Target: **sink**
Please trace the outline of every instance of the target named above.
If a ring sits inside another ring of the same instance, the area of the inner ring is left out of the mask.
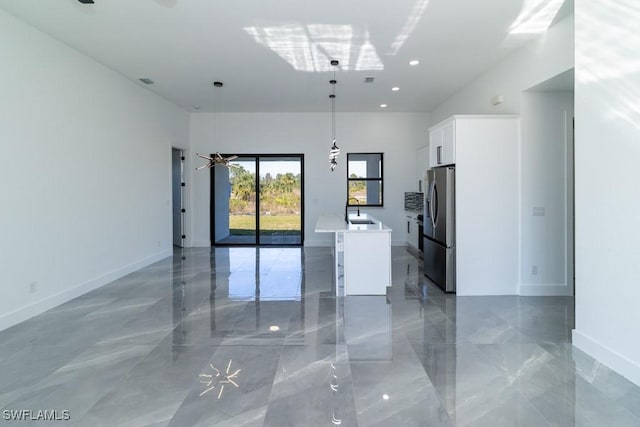
[[[371,219],[349,219],[349,223],[352,224],[375,224],[375,222],[370,220]]]

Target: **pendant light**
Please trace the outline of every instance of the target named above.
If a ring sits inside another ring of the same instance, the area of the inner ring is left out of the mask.
[[[227,157],[223,157],[218,151],[214,155],[208,156],[196,153],[196,156],[201,158],[207,160],[207,163],[196,168],[196,170],[207,168],[211,169],[216,166],[224,166],[228,168],[235,166],[235,165],[229,162],[238,158],[239,157],[235,155]],[[214,100],[214,111],[213,115],[214,123],[214,141],[219,143],[220,139],[220,135],[218,119],[218,106],[219,102],[218,100],[219,96],[217,94]],[[213,86],[218,89],[223,87],[223,83],[219,81],[213,82]]]
[[[337,81],[335,78],[336,67],[340,64],[338,60],[331,60],[331,64],[334,68],[334,78],[330,82],[332,88],[332,92],[329,96],[331,100],[331,110],[332,132],[332,145],[330,148],[329,156],[330,170],[334,171],[337,166],[337,158],[340,152],[340,150],[336,143],[335,120],[335,89]]]

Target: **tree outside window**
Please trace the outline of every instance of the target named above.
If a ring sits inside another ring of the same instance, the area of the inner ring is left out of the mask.
[[[365,206],[383,206],[383,153],[347,153],[347,171],[348,205],[352,206],[356,205]]]

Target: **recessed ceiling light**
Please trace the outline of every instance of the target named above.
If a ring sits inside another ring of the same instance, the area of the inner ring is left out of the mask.
[[[280,330],[279,326],[275,325],[271,325],[273,326],[270,326],[269,330],[275,332],[275,331],[279,331]]]
[[[389,395],[387,394],[383,394],[382,398],[385,400],[389,400]]]
[[[397,87],[392,87],[392,91],[399,91],[400,88],[396,86]]]
[[[411,60],[410,62],[409,60],[409,65],[414,66],[419,64],[419,60]]]
[[[199,105],[195,105],[192,107],[196,110],[199,110],[200,108],[200,106]]]
[[[387,104],[380,104],[381,109],[382,108],[386,108],[387,106]]]
[[[151,78],[144,77],[143,78],[139,78],[139,82],[140,81],[145,84],[148,85],[154,84],[153,80],[149,79]]]

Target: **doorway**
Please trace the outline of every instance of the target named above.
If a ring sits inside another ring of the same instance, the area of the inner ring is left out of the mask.
[[[239,245],[251,246],[259,245],[302,246],[304,231],[304,158],[302,154],[258,154],[226,155],[222,157],[238,156],[227,167],[219,165],[211,169],[211,241],[214,246]]]
[[[523,92],[521,108],[521,254],[520,295],[558,295],[575,296],[574,169],[574,70],[570,69],[534,86]]]

